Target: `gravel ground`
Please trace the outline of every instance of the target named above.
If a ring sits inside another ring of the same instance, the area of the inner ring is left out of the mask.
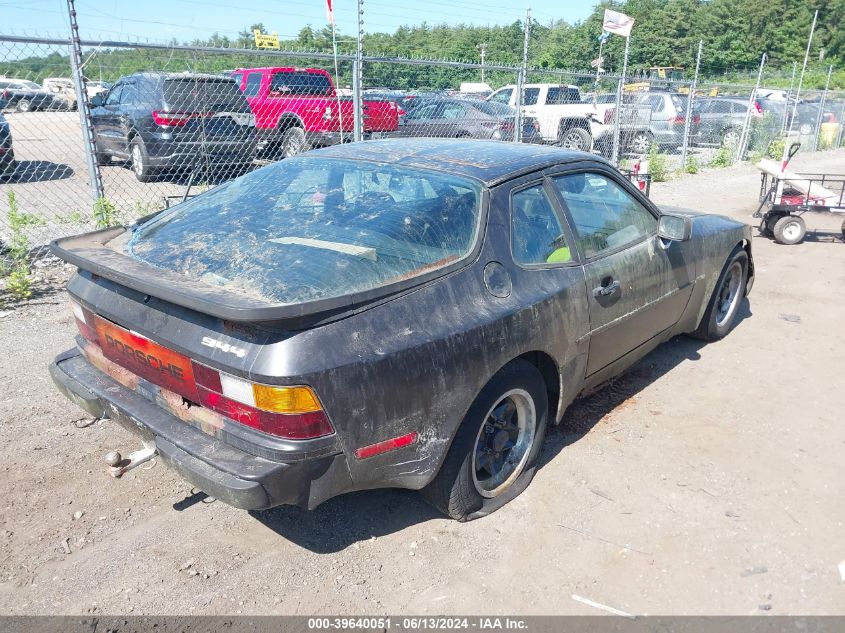
[[[27,304],[0,311],[0,338],[8,350],[0,359],[0,471],[5,482],[0,509],[0,612],[7,614],[175,613],[194,614],[310,614],[377,613],[594,614],[601,612],[571,598],[573,594],[635,614],[845,614],[845,582],[836,566],[845,559],[845,478],[841,475],[845,437],[838,386],[845,371],[841,336],[845,319],[845,248],[837,219],[813,214],[807,224],[818,231],[799,246],[782,247],[760,236],[754,242],[758,278],[742,321],[726,340],[709,346],[682,336],[662,346],[611,386],[571,407],[562,426],[547,438],[540,471],[526,493],[494,515],[465,525],[442,519],[412,491],[375,491],[338,497],[310,513],[289,507],[252,515],[203,498],[161,464],[134,471],[119,481],[109,477],[101,459],[106,450],[136,448],[129,434],[109,422],[91,423],[53,388],[45,367],[54,355],[70,346],[74,329],[61,285],[69,271],[58,267],[39,270],[38,295]],[[746,166],[697,174],[652,188],[657,202],[720,212],[749,221],[760,183],[755,169]],[[845,173],[845,151],[796,157],[795,168]]]

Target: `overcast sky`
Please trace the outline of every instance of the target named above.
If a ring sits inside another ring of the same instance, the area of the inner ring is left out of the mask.
[[[262,21],[270,32],[276,32],[283,38],[293,38],[302,27],[309,24],[318,28],[326,24],[325,0],[76,0],[78,21],[83,38],[102,39],[138,38],[165,42],[175,37],[180,41],[206,37],[215,31],[233,38],[243,27]],[[424,0],[417,2],[406,0],[365,0],[365,30],[393,32],[399,25],[469,23],[477,25],[505,24],[523,18],[530,3],[534,18],[543,23],[557,18],[571,22],[585,18],[591,12],[592,2],[580,0],[526,0],[524,4],[502,0]],[[0,33],[63,36],[68,32],[67,0],[0,0]],[[356,29],[356,0],[334,0],[337,29],[351,35]]]

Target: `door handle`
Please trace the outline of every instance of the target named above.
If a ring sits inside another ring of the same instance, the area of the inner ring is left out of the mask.
[[[598,298],[599,297],[605,297],[611,295],[617,291],[620,287],[620,283],[617,279],[605,285],[600,286],[593,289],[593,296]]]

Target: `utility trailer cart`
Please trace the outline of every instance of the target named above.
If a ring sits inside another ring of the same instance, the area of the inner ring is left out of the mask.
[[[845,174],[815,174],[788,172],[788,163],[801,146],[796,143],[791,146],[787,155],[781,164],[768,160],[761,161],[758,165],[761,173],[760,205],[752,217],[760,218],[759,230],[762,235],[773,238],[779,243],[787,245],[797,244],[803,240],[806,233],[806,226],[802,215],[807,212],[842,214],[845,218]],[[845,239],[845,219],[842,220],[842,232]]]

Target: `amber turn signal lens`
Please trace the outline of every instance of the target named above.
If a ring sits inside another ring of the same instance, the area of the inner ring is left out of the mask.
[[[303,386],[281,387],[253,384],[255,407],[267,411],[289,414],[313,412],[323,410],[314,392],[308,387]]]

